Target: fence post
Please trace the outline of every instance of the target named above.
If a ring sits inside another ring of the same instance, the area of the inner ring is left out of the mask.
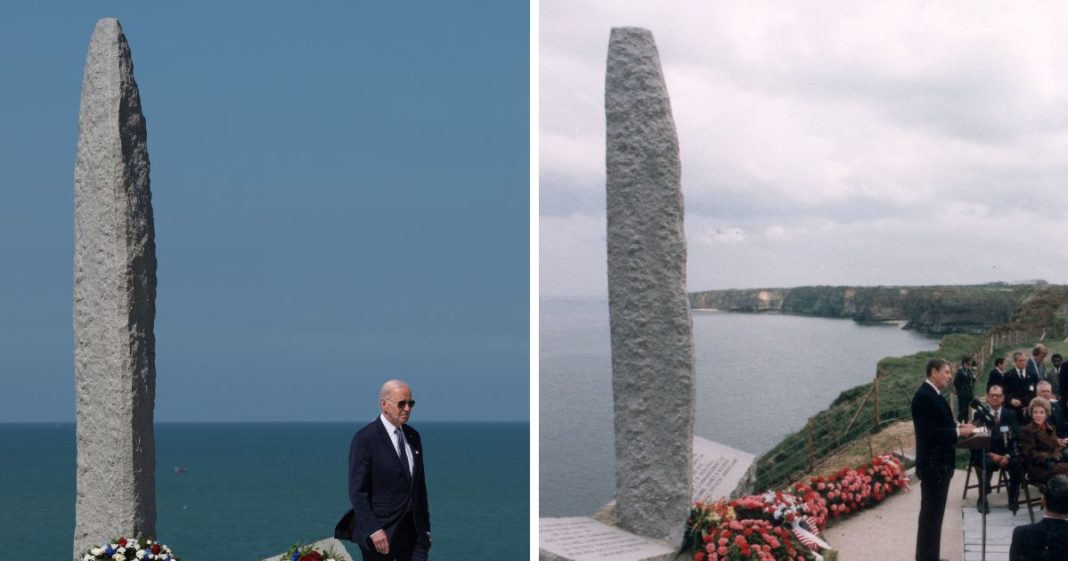
[[[813,447],[812,424],[812,416],[808,420],[806,427],[807,437],[808,469],[810,473],[814,470],[814,454]]]
[[[879,397],[879,370],[877,369],[875,377],[873,381],[873,397],[874,423],[872,433],[876,432],[880,426]]]

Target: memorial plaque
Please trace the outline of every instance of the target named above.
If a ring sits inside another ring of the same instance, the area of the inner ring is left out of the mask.
[[[693,445],[693,501],[711,502],[723,498],[733,498],[739,488],[748,482],[755,457],[754,455],[696,436]]]
[[[664,561],[674,559],[675,551],[660,542],[636,535],[602,523],[587,517],[567,517],[565,518],[541,518],[539,522],[539,560],[544,561]]]

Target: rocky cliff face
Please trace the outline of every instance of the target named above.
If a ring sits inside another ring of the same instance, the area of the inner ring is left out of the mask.
[[[696,292],[690,294],[691,307],[736,312],[770,312],[821,317],[850,318],[859,322],[907,321],[906,328],[932,334],[963,333],[981,333],[995,326],[1009,322],[1023,300],[1044,286],[1037,284],[1020,285],[988,284],[967,286],[863,287],[837,286],[816,286],[770,289],[737,289]]]

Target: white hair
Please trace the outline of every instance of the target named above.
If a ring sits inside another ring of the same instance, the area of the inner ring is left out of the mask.
[[[381,400],[385,399],[394,389],[402,387],[411,387],[405,382],[398,379],[391,379],[384,383],[381,388],[379,398]]]

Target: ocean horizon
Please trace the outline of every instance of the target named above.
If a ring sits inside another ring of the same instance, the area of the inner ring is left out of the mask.
[[[308,543],[332,536],[335,524],[348,509],[347,462],[350,437],[369,420],[357,422],[163,422],[155,423],[156,453],[157,538],[184,561],[206,561],[223,556],[257,561],[283,552],[296,541]],[[433,541],[431,557],[438,560],[488,560],[529,555],[529,422],[428,421],[410,423],[423,437]],[[27,544],[39,558],[71,559],[74,528],[76,445],[74,422],[0,422],[0,474],[0,544]],[[345,542],[351,556],[360,559],[356,546]]]
[[[863,325],[847,319],[692,310],[696,385],[694,435],[760,456],[792,432],[803,429],[806,419],[828,406],[843,391],[872,380],[879,359],[935,349],[940,340],[890,324]],[[615,482],[614,422],[608,301],[604,299],[540,300],[540,394],[539,511],[541,516],[590,516],[613,498]],[[669,402],[655,407],[675,407]]]

